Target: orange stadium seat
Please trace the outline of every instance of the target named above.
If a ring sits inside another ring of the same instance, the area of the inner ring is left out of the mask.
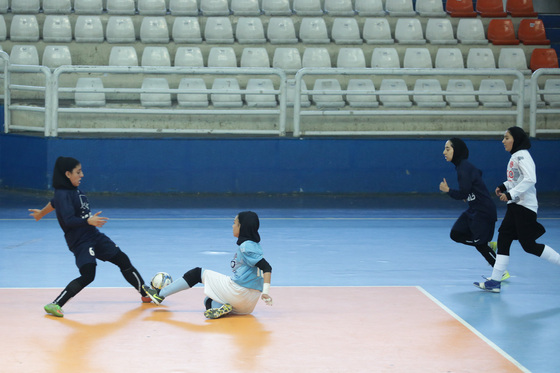
[[[518,45],[519,41],[516,37],[513,23],[511,19],[492,19],[488,26],[488,40],[492,42],[492,44],[497,45]]]
[[[534,11],[533,4],[532,0],[507,0],[506,7],[506,11],[513,17],[535,17],[539,14]]]
[[[478,14],[482,17],[506,17],[508,13],[504,11],[504,5],[502,0],[477,0],[476,5],[476,10]]]
[[[559,68],[558,56],[555,50],[551,48],[537,48],[532,51],[530,61],[530,67],[532,71],[534,71],[540,68]]]
[[[473,4],[472,0],[448,0],[446,3],[446,12],[452,17],[476,17],[477,13],[474,10]]]
[[[522,19],[519,25],[518,32],[518,37],[521,42],[526,45],[546,45],[550,44],[550,40],[547,39],[544,25],[543,21],[539,19]]]

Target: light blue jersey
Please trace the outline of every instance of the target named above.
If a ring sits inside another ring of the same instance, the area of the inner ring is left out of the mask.
[[[248,288],[262,291],[263,287],[263,272],[255,266],[259,261],[263,259],[263,251],[260,244],[252,241],[244,241],[239,247],[231,263],[233,273],[232,280],[239,285]]]

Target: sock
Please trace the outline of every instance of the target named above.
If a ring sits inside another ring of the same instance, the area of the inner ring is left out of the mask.
[[[185,290],[190,289],[190,287],[184,278],[180,278],[174,281],[169,285],[160,290],[159,295],[165,297],[177,293],[177,292]]]
[[[76,280],[71,281],[66,287],[54,301],[53,303],[58,304],[62,308],[65,304],[67,302],[72,298],[84,288],[85,287],[81,285],[79,279],[74,279]]]
[[[121,270],[121,272],[126,281],[134,287],[142,296],[146,296],[145,292],[143,291],[142,286],[144,283],[144,281],[139,273],[136,269],[136,268],[132,266],[124,270]]]
[[[475,246],[478,251],[486,260],[490,265],[490,266],[494,266],[495,262],[495,255],[496,255],[492,249],[486,244],[484,245],[479,245]]]
[[[509,263],[509,256],[505,255],[501,255],[499,253],[496,257],[496,260],[493,269],[491,279],[497,281],[501,281],[502,277],[506,270]]]
[[[542,258],[553,264],[560,265],[560,254],[550,247],[546,245],[545,246],[545,247],[542,254],[541,253],[541,258]]]

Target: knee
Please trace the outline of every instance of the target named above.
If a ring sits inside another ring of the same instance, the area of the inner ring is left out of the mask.
[[[519,241],[524,251],[530,254],[532,254],[536,256],[541,256],[542,253],[544,249],[544,245],[540,244],[537,244],[535,241],[531,240],[521,240]]]
[[[92,263],[89,263],[80,268],[80,272],[81,276],[80,275],[79,281],[82,286],[85,287],[91,283],[95,279],[96,269],[96,265]]]
[[[201,279],[202,268],[201,267],[197,267],[190,270],[183,275],[184,279],[191,288],[195,286],[197,284],[203,281]]]
[[[458,231],[452,230],[451,229],[450,236],[451,240],[455,241],[456,242],[461,243],[465,240],[463,240],[463,237]]]

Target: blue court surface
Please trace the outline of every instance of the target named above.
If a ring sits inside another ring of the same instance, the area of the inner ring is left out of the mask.
[[[548,373],[560,371],[560,290],[560,268],[524,252],[516,241],[512,247],[510,266],[511,279],[504,283],[500,294],[484,293],[471,284],[491,274],[491,269],[475,249],[455,243],[449,239],[449,229],[466,205],[442,195],[306,196],[264,196],[105,195],[88,194],[91,210],[111,219],[101,230],[120,246],[147,280],[156,272],[165,271],[177,277],[192,267],[198,266],[226,273],[230,272],[229,264],[236,247],[231,227],[236,213],[251,209],[259,214],[261,221],[260,232],[266,259],[273,265],[272,285],[286,287],[339,286],[419,286],[483,336],[510,356],[527,371]],[[50,193],[0,191],[0,288],[62,288],[78,273],[53,213],[38,223],[28,216],[27,208],[41,208],[49,201]],[[560,252],[560,195],[539,195],[539,220],[548,232],[539,240]],[[96,280],[90,287],[127,287],[124,279],[112,265],[99,262]],[[505,205],[498,204],[498,217],[504,217]],[[413,319],[416,310],[410,308],[408,315]],[[43,303],[51,302],[50,295]],[[38,308],[38,317],[44,316]],[[16,296],[10,303],[19,301]]]

